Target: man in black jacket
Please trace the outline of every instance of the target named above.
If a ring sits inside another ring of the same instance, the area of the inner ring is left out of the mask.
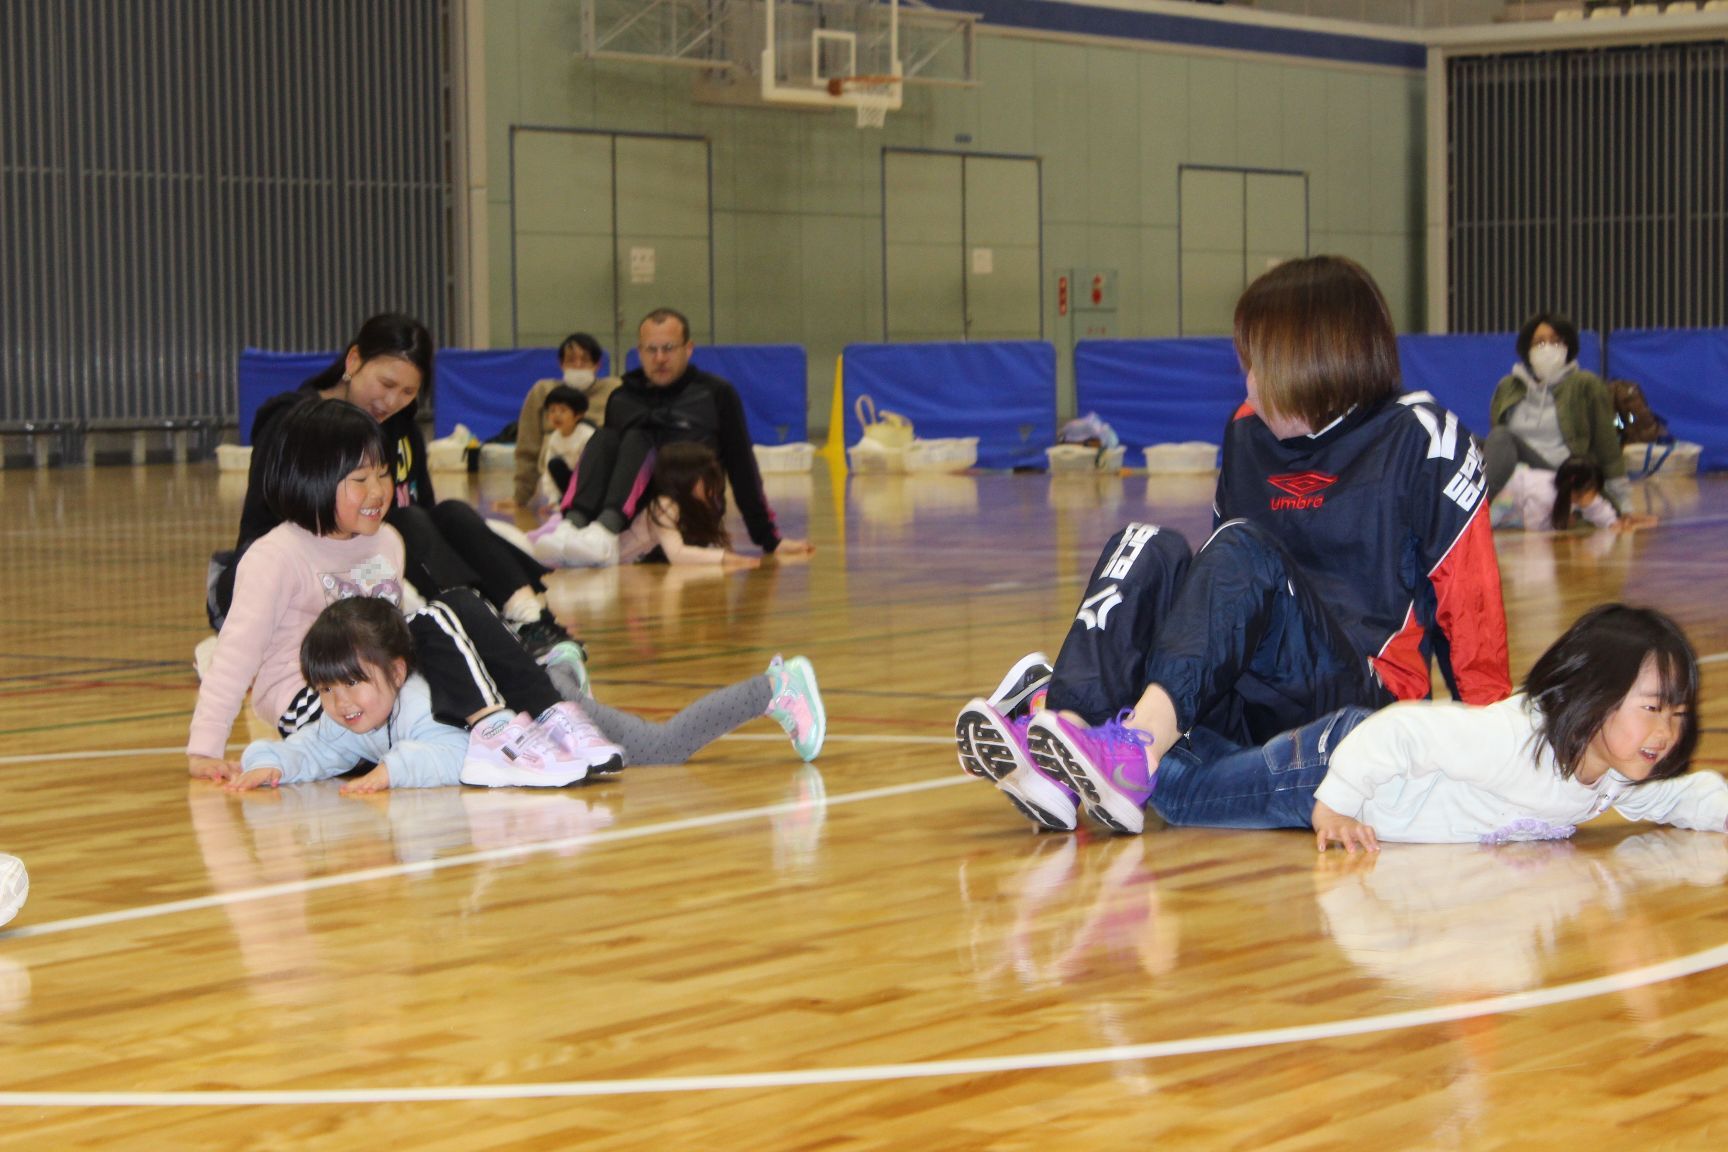
[[[576,493],[564,515],[568,525],[541,539],[537,554],[555,549],[564,563],[572,565],[610,565],[618,560],[618,535],[643,508],[655,449],[673,442],[698,442],[716,451],[752,541],[766,554],[805,555],[813,550],[805,540],[781,538],[763,488],[740,398],[731,383],[689,365],[693,347],[687,318],[671,308],[651,311],[639,325],[640,367],[625,374],[606,404],[604,424],[587,443],[579,463]]]

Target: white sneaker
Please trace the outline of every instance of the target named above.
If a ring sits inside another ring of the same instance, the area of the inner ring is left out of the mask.
[[[488,787],[561,787],[583,779],[587,773],[586,765],[554,744],[527,714],[501,711],[485,718],[472,729],[460,780],[464,784]]]
[[[624,768],[624,753],[622,748],[608,741],[581,709],[573,702],[565,701],[546,709],[536,721],[540,729],[550,741],[583,765],[588,773],[598,775],[613,775]]]
[[[25,904],[28,892],[28,875],[24,863],[15,856],[0,854],[0,925],[9,922]]]
[[[619,538],[596,521],[564,538],[564,567],[610,567],[618,564],[619,552]]]
[[[579,531],[566,520],[562,520],[552,529],[532,537],[532,553],[535,559],[545,566],[557,568],[566,566],[565,555],[566,543]]]

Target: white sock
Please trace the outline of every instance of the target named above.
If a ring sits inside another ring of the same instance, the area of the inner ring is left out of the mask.
[[[527,624],[539,619],[545,607],[544,603],[536,592],[530,587],[525,585],[512,594],[502,607],[502,613],[507,620],[517,624]]]

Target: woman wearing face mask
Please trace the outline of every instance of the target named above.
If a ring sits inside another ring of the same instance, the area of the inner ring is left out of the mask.
[[[1570,457],[1583,457],[1600,466],[1604,478],[1603,493],[1619,513],[1627,510],[1630,491],[1609,389],[1601,378],[1580,368],[1577,362],[1579,343],[1576,326],[1562,315],[1542,311],[1526,321],[1516,341],[1519,360],[1495,390],[1490,404],[1491,430],[1483,446],[1486,477],[1491,498],[1503,488],[1519,463],[1552,472]]]
[[[606,402],[621,381],[616,377],[597,378],[603,351],[594,336],[578,331],[566,338],[559,348],[561,376],[537,382],[525,398],[518,421],[515,454],[514,500],[517,508],[526,508],[534,497],[540,474],[540,459],[544,438],[548,430],[544,414],[545,402],[552,389],[562,385],[582,391],[590,403],[585,419],[597,426],[604,426]]]
[[[386,519],[404,538],[407,579],[429,598],[456,588],[473,588],[493,605],[529,651],[540,658],[571,638],[546,609],[542,578],[548,570],[494,533],[471,506],[459,500],[436,501],[427,467],[425,443],[416,419],[418,401],[431,395],[434,343],[427,329],[411,317],[388,313],[370,317],[334,363],[293,391],[270,398],[259,410],[252,427],[253,460],[233,562],[213,582],[208,600],[212,624],[219,626],[230,605],[239,556],[282,520],[265,502],[259,469],[283,414],[312,399],[344,399],[370,414],[382,426],[395,490]]]

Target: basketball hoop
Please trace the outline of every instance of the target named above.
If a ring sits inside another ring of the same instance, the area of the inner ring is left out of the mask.
[[[897,104],[898,86],[903,82],[901,77],[893,75],[831,76],[827,81],[827,94],[837,99],[850,97],[856,112],[857,128],[884,128],[887,111]]]

